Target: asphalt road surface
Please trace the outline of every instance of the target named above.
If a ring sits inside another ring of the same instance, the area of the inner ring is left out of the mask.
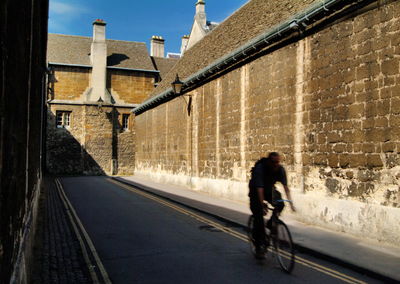
[[[276,260],[270,256],[264,261],[254,260],[247,243],[242,229],[236,229],[238,234],[226,232],[213,222],[225,226],[221,222],[200,214],[147,195],[137,190],[112,182],[106,177],[75,177],[60,179],[65,192],[92,241],[112,283],[288,283],[377,283],[378,281],[328,262],[303,254],[297,255],[300,259],[296,264],[293,272],[289,275],[281,270]]]

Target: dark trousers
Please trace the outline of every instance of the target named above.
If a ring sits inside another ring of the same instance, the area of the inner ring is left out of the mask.
[[[256,246],[266,245],[265,240],[266,240],[266,236],[264,220],[263,215],[264,217],[264,211],[263,206],[260,202],[256,189],[252,188],[250,191],[250,208],[254,217],[254,223],[252,235]],[[277,203],[273,200],[278,200],[282,198],[280,192],[274,189],[271,190],[264,195],[265,200],[267,201],[279,212],[283,211],[284,205],[282,202]]]

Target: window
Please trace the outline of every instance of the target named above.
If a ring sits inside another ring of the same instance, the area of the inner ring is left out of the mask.
[[[129,116],[131,115],[127,114],[123,114],[122,117],[122,130],[124,131],[128,131],[129,129]]]
[[[57,128],[69,128],[70,126],[70,120],[71,112],[65,111],[57,111],[56,114],[56,124]]]

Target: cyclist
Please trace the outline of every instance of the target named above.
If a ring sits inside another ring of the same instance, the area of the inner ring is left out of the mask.
[[[256,249],[256,258],[264,258],[265,251],[267,244],[265,243],[266,237],[264,222],[264,200],[268,201],[279,213],[284,209],[284,202],[274,202],[282,198],[280,192],[276,190],[275,186],[276,182],[280,182],[284,187],[287,199],[291,200],[291,196],[290,191],[287,185],[287,181],[286,172],[283,166],[280,165],[280,155],[276,152],[271,152],[267,158],[263,158],[256,162],[255,166],[252,169],[251,179],[249,185],[250,208],[254,217],[254,225],[252,235],[255,242],[254,244]],[[296,211],[292,203],[290,203],[292,211]],[[271,229],[270,220],[267,224],[267,228]]]

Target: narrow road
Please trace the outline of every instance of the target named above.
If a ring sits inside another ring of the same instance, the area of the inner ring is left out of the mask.
[[[61,182],[68,198],[72,204],[90,237],[110,278],[113,283],[325,283],[377,283],[377,281],[349,270],[306,255],[298,255],[323,267],[298,263],[291,275],[283,273],[276,261],[270,257],[261,262],[254,259],[249,250],[249,245],[246,241],[207,223],[201,218],[196,218],[196,214],[175,208],[110,181],[107,177],[75,177],[71,178],[62,178]],[[238,233],[244,233],[238,229]],[[201,216],[208,219],[211,217]]]

